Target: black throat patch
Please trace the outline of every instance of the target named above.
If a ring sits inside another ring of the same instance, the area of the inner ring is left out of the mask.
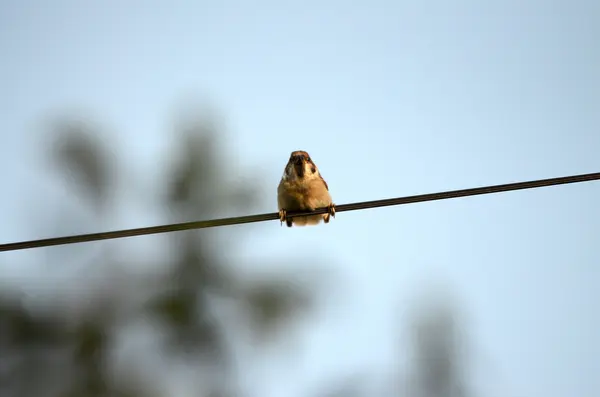
[[[297,163],[295,163],[294,166],[296,173],[299,178],[303,178],[304,176],[304,164],[301,162]]]

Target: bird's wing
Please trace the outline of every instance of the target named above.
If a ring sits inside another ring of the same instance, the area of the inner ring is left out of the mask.
[[[319,175],[319,176],[321,180],[325,186],[327,190],[329,190],[328,187],[327,183],[326,182],[320,174]]]

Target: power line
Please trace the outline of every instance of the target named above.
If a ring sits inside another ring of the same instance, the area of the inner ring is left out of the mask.
[[[78,243],[137,236],[205,228],[234,225],[274,220],[279,220],[279,214],[275,212],[254,215],[189,222],[97,233],[77,235],[10,243],[0,245],[0,252]],[[389,206],[447,199],[528,189],[583,182],[596,180],[600,180],[600,172],[538,180],[489,186],[467,189],[442,192],[346,204],[334,206],[336,213],[347,211],[359,210]],[[290,217],[304,215],[314,215],[327,213],[327,208],[320,208],[313,211],[291,211],[286,214]]]

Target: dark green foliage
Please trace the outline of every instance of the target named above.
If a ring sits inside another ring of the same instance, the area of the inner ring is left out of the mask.
[[[267,332],[274,319],[290,318],[302,294],[288,286],[281,287],[278,280],[266,280],[249,292],[233,276],[219,254],[218,243],[209,231],[188,231],[167,236],[172,245],[170,262],[163,264],[169,271],[163,278],[154,282],[155,288],[139,311],[127,312],[129,316],[150,316],[151,321],[157,321],[166,332],[166,341],[174,354],[207,360],[218,367],[225,376],[223,386],[235,381],[228,365],[230,358],[223,326],[215,316],[209,297],[221,296],[236,300],[241,312],[252,312],[252,325],[260,333]],[[113,306],[100,305],[81,314],[70,314],[59,309],[32,313],[16,301],[0,300],[0,343],[22,359],[26,357],[45,357],[35,366],[10,366],[11,377],[2,396],[140,396],[153,394],[143,387],[114,382],[109,370],[110,360],[107,354],[119,330],[120,308],[129,304],[113,296]],[[246,212],[254,199],[254,190],[248,186],[229,182],[221,175],[220,153],[216,143],[218,133],[214,124],[196,121],[183,127],[178,133],[179,147],[170,176],[160,183],[166,187],[167,199],[164,203],[171,217],[165,222],[208,218],[220,210],[238,207]],[[55,124],[54,130],[57,135],[50,153],[71,182],[75,182],[73,195],[87,200],[95,210],[111,211],[106,205],[112,189],[116,184],[115,175],[127,173],[116,169],[117,160],[109,156],[110,148],[103,147],[99,139],[100,133],[81,122],[68,121]],[[227,388],[212,385],[198,395],[227,395]],[[43,374],[60,371],[64,375],[50,382]],[[76,291],[86,286],[64,285]],[[90,266],[108,266],[100,260]],[[55,356],[61,357],[58,363],[52,361]],[[228,241],[228,249],[234,249],[232,242]]]
[[[225,245],[212,230],[176,232],[165,237],[169,245],[170,258],[160,266],[166,271],[161,275],[146,277],[125,272],[113,288],[91,297],[81,292],[94,286],[91,280],[80,283],[75,276],[58,289],[72,292],[72,300],[63,306],[56,304],[45,309],[33,310],[8,294],[0,297],[0,349],[3,353],[3,377],[0,381],[0,395],[8,397],[91,397],[110,396],[129,397],[164,396],[163,392],[143,382],[115,372],[114,347],[125,323],[139,321],[162,332],[164,346],[152,346],[159,354],[188,360],[190,366],[198,365],[198,377],[209,365],[219,376],[209,376],[198,396],[232,397],[238,395],[232,389],[242,368],[235,368],[235,353],[227,334],[251,335],[261,343],[270,343],[273,332],[311,309],[315,303],[317,290],[323,286],[325,277],[319,269],[307,269],[306,261],[299,259],[298,268],[311,277],[300,284],[298,271],[284,276],[273,276],[251,281],[237,275],[223,253],[235,249],[240,237],[228,237]],[[255,187],[241,182],[246,178],[237,170],[234,180],[228,179],[227,164],[217,143],[222,132],[213,121],[195,120],[182,126],[175,134],[178,146],[173,159],[164,165],[169,172],[164,180],[157,181],[162,188],[158,198],[136,193],[134,184],[128,185],[132,195],[152,203],[161,203],[167,211],[166,223],[210,218],[223,211],[250,213],[256,200]],[[127,164],[126,159],[117,159],[110,155],[114,150],[101,144],[99,132],[80,122],[61,122],[55,127],[56,143],[49,151],[67,178],[74,182],[73,198],[88,203],[92,213],[101,216],[109,214],[115,204],[109,200],[119,176],[128,175],[129,170],[119,169],[118,163]],[[453,389],[461,378],[453,323],[441,312],[429,322],[417,323],[414,344],[417,351],[414,363],[416,385],[411,396],[464,396]],[[353,376],[341,382],[333,381],[315,395],[358,397],[368,394],[363,386],[363,377]],[[95,244],[96,254],[88,269],[115,269],[110,244]],[[50,268],[55,269],[74,259],[70,250],[86,251],[83,245],[52,251]],[[78,222],[95,229],[71,210],[70,203],[63,203],[63,207],[55,209],[57,224]],[[222,299],[236,307],[237,317],[230,323],[224,322],[214,299]],[[248,260],[244,268],[252,268],[253,264]],[[80,305],[83,309],[69,310]]]

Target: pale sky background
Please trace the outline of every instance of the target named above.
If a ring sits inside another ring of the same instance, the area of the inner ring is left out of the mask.
[[[320,168],[337,204],[600,171],[600,3],[592,0],[531,1],[316,2],[244,1],[7,1],[0,2],[0,175],[2,179],[0,242],[10,242],[84,231],[54,230],[43,225],[55,220],[42,206],[60,200],[64,193],[50,187],[39,156],[46,144],[40,126],[45,116],[79,110],[89,113],[107,129],[105,140],[118,148],[140,185],[150,189],[172,142],[168,136],[174,108],[188,97],[208,98],[225,116],[228,129],[222,145],[240,172],[230,178],[240,184],[250,177],[260,179],[260,203],[253,213],[276,211],[276,187],[291,150],[306,149]],[[258,396],[299,396],[333,374],[340,376],[364,370],[379,377],[390,374],[403,358],[397,347],[398,328],[413,297],[431,283],[443,283],[458,297],[466,314],[473,355],[474,378],[481,396],[598,396],[600,392],[600,211],[600,182],[573,185],[339,214],[328,226],[289,230],[274,222],[225,228],[218,233],[246,235],[242,250],[227,255],[272,261],[315,246],[315,256],[339,270],[339,281],[331,286],[332,294],[289,357],[273,355],[255,363],[247,380]],[[39,250],[0,254],[3,277],[29,292],[55,282],[61,263],[52,264],[50,251]],[[101,225],[106,230],[154,225],[163,221],[131,198],[118,205],[118,214]],[[119,240],[119,247],[131,247],[150,256],[155,237]],[[127,183],[118,190],[127,198]]]

